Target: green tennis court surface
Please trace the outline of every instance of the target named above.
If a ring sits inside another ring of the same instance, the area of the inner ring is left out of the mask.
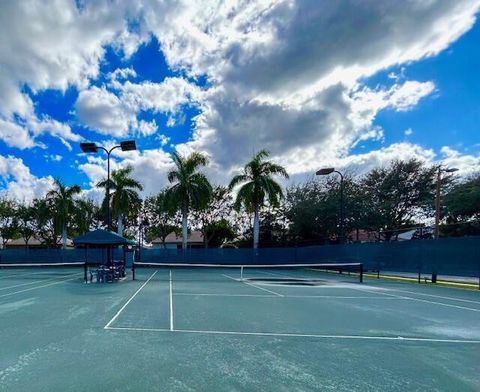
[[[237,271],[229,269],[150,269],[137,269],[137,281],[128,280],[114,284],[84,284],[82,269],[0,270],[0,391],[60,391],[103,390],[132,391],[161,390],[290,391],[294,390],[377,391],[434,390],[455,391],[480,391],[480,292],[369,279],[360,284],[356,275],[315,273],[315,284],[303,284],[304,271],[263,272],[251,269],[240,279]]]

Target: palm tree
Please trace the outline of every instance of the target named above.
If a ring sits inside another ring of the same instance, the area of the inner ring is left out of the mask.
[[[123,235],[123,220],[126,215],[141,204],[141,199],[137,191],[143,190],[142,184],[130,176],[133,170],[132,166],[127,166],[127,167],[113,171],[110,180],[110,190],[114,192],[111,196],[111,202],[112,216],[117,218],[117,232],[119,235]],[[97,184],[98,187],[106,188],[108,180],[104,179]],[[106,199],[104,199],[103,204],[107,209]]]
[[[271,206],[278,207],[280,198],[284,195],[281,187],[272,177],[272,175],[279,175],[289,179],[288,173],[282,166],[263,160],[269,156],[268,150],[262,150],[254,155],[252,160],[245,165],[243,169],[243,173],[235,176],[231,181],[228,188],[231,190],[240,184],[243,184],[238,192],[234,206],[237,211],[241,209],[242,204],[247,211],[254,213],[254,241],[253,245],[255,249],[258,248],[259,236],[259,216],[260,208],[265,205],[266,198]]]
[[[168,181],[173,184],[167,191],[167,200],[172,209],[176,211],[180,210],[182,217],[182,248],[186,249],[187,245],[188,225],[188,213],[191,208],[197,209],[202,208],[209,202],[212,194],[212,187],[205,175],[197,171],[199,167],[208,165],[208,161],[207,157],[199,153],[194,152],[187,157],[182,156],[177,153],[172,153],[172,158],[175,164],[176,168],[168,173]]]
[[[53,204],[55,212],[57,224],[61,227],[62,237],[62,246],[64,250],[66,248],[67,234],[67,226],[69,222],[70,216],[74,209],[74,195],[81,193],[81,189],[78,185],[74,185],[69,188],[58,179],[55,179],[54,184],[54,188],[47,193],[47,197]]]

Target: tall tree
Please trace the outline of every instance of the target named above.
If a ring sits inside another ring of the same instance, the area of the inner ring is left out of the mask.
[[[67,233],[67,229],[74,206],[74,195],[81,193],[81,189],[77,184],[69,187],[62,183],[59,179],[55,179],[54,184],[54,188],[47,193],[47,198],[53,203],[55,212],[56,220],[61,230],[62,236],[62,247],[66,249]]]
[[[442,234],[459,236],[466,235],[476,235],[480,234],[480,173],[463,182],[456,184],[445,196],[442,204],[444,208],[442,212],[442,217],[445,217],[447,225],[442,228]]]
[[[191,209],[200,209],[205,207],[211,198],[212,192],[212,187],[207,178],[203,173],[198,172],[199,168],[208,165],[208,158],[202,154],[194,152],[186,158],[176,152],[171,155],[176,168],[168,173],[168,180],[172,185],[167,191],[167,197],[168,203],[174,211],[181,211],[182,219],[182,248],[186,249],[187,245],[188,231],[188,215]]]
[[[259,236],[259,217],[260,209],[264,206],[266,201],[273,207],[279,207],[279,199],[283,197],[283,192],[281,186],[271,176],[278,175],[288,178],[288,174],[282,166],[265,160],[269,155],[268,150],[261,150],[254,156],[252,160],[245,165],[243,169],[243,173],[235,176],[231,181],[228,189],[233,190],[236,186],[241,185],[238,191],[234,207],[238,210],[243,206],[246,211],[254,214],[254,234],[253,245],[255,249],[258,248]]]
[[[166,190],[162,190],[156,195],[147,198],[144,203],[144,209],[145,217],[148,222],[148,226],[146,229],[146,238],[149,243],[158,237],[161,241],[163,246],[165,249],[165,240],[168,234],[172,232],[175,228],[177,222],[174,212],[172,212],[168,203]]]
[[[327,242],[338,233],[339,197],[338,181],[331,178],[319,180],[310,180],[305,183],[291,186],[287,190],[285,200],[285,213],[290,223],[289,229],[290,235],[295,242],[300,241],[304,241]]]
[[[86,233],[94,228],[99,228],[101,219],[100,216],[100,209],[92,200],[78,199],[75,204],[75,207],[73,213],[74,223],[73,227],[76,235],[81,235]]]
[[[33,201],[34,219],[34,229],[36,234],[46,247],[59,247],[58,239],[59,225],[58,220],[58,216],[56,213],[56,206],[51,198],[44,197],[46,198],[36,199]]]
[[[15,202],[5,197],[0,199],[0,236],[2,240],[2,247],[5,247],[6,243],[11,239],[14,238],[17,233],[16,207]]]
[[[28,247],[28,242],[32,237],[35,231],[34,232],[35,209],[30,205],[22,204],[17,207],[16,215],[18,224],[18,231],[20,235],[25,242],[25,246]]]
[[[110,190],[114,192],[111,196],[111,202],[112,216],[117,218],[117,233],[123,236],[124,219],[135,212],[136,212],[141,204],[141,199],[137,191],[143,190],[142,184],[130,176],[133,170],[132,166],[127,166],[127,167],[113,171],[110,180]],[[98,187],[106,188],[108,180],[104,179],[97,184]],[[106,208],[106,200],[105,198],[102,205]]]
[[[204,238],[204,245],[207,249],[211,243],[215,246],[219,246],[225,241],[234,239],[235,235],[231,219],[233,208],[233,199],[226,187],[217,186],[213,189],[212,196],[207,205],[200,209],[193,211],[192,217],[193,225],[198,227]]]
[[[387,240],[398,233],[398,229],[412,225],[416,219],[432,214],[433,201],[435,197],[435,186],[437,167],[428,167],[421,161],[412,159],[407,161],[394,161],[388,166],[374,169],[365,176],[360,183],[363,191],[363,197],[369,201],[366,205],[365,222],[368,228],[384,232]],[[446,177],[442,180],[446,183],[450,179]]]

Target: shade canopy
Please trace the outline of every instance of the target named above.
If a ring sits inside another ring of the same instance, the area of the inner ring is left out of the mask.
[[[96,229],[98,230],[91,231],[81,236],[74,238],[73,241],[75,246],[84,245],[102,246],[125,245],[134,245],[135,242],[121,236],[116,233],[100,229]]]

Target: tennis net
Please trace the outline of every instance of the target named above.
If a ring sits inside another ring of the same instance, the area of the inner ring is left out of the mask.
[[[58,262],[54,263],[32,262],[24,262],[20,263],[0,263],[0,279],[18,279],[22,280],[33,279],[58,278],[64,278],[80,276],[86,281],[87,281],[88,268],[86,262]]]
[[[319,285],[328,281],[354,281],[363,282],[363,263],[322,263],[316,264],[312,263],[304,264],[229,264],[165,263],[143,262],[135,262],[132,266],[133,280],[147,280],[156,271],[154,279],[159,280],[167,280],[172,279],[177,280],[218,280],[229,281],[234,280],[283,284],[314,285]]]

